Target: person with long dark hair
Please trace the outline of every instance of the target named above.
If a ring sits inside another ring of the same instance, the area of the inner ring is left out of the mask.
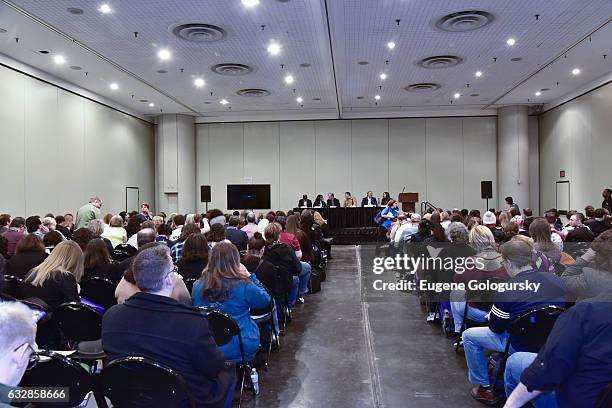
[[[247,269],[241,264],[238,250],[233,244],[225,242],[219,242],[211,251],[208,263],[204,270],[201,278],[194,283],[192,291],[192,306],[209,306],[229,315],[234,319],[240,328],[245,353],[249,361],[253,359],[259,347],[260,339],[259,329],[250,315],[250,309],[261,309],[269,305],[271,298],[254,274],[249,273]],[[239,339],[235,336],[230,342],[220,348],[224,353],[226,360],[241,362]]]
[[[206,237],[202,234],[196,234],[191,235],[186,239],[182,249],[182,258],[177,262],[178,272],[184,279],[191,278],[197,279],[201,277],[202,273],[208,262],[209,252],[208,243]]]

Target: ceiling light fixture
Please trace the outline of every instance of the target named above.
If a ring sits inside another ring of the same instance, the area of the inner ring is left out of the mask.
[[[203,87],[205,85],[205,81],[201,78],[196,78],[194,81],[194,85],[199,88]]]
[[[112,9],[109,4],[105,3],[104,3],[98,8],[98,12],[99,11],[104,14],[108,14],[112,12]]]
[[[475,77],[482,77],[483,74],[482,71],[476,71],[475,73]]]
[[[391,41],[392,42],[388,42],[387,45],[387,47],[391,50],[393,50],[394,49],[396,45],[395,43]]]
[[[506,42],[508,46],[514,46],[516,42],[517,41],[513,38],[509,38]]]
[[[374,99],[378,101],[379,100],[381,99],[381,96],[379,95],[375,95]]]
[[[220,102],[220,104],[225,105],[229,104],[229,103],[226,99],[222,99]]]
[[[115,91],[119,89],[119,85],[116,83],[111,83],[110,85],[110,89],[114,91]]]
[[[169,50],[164,48],[158,51],[158,56],[160,60],[165,61],[170,59],[171,58],[171,54]]]
[[[303,98],[301,97],[299,97],[295,100],[299,103],[302,103],[303,102]]]
[[[456,93],[453,95],[455,99],[457,99],[461,97],[461,94],[460,93]]]
[[[384,80],[388,77],[387,76],[385,73],[381,73],[380,75],[380,79],[383,80]]]
[[[258,5],[259,4],[259,0],[241,0],[242,5],[248,8],[251,8]]]
[[[581,71],[579,68],[574,68],[571,73],[573,74],[571,75],[579,75]]]
[[[149,107],[153,107],[156,105],[153,103],[149,103],[148,107],[149,105]]]
[[[61,55],[55,55],[53,59],[56,64],[60,65],[65,63],[66,62],[65,58]]]
[[[274,41],[270,43],[267,48],[268,53],[272,55],[276,55],[280,54],[281,50],[281,46],[276,42],[274,42]]]
[[[535,96],[540,96],[541,94],[540,90],[539,92],[538,90],[535,94]]]
[[[292,84],[294,81],[294,77],[291,75],[287,75],[284,79],[285,83],[288,84]]]

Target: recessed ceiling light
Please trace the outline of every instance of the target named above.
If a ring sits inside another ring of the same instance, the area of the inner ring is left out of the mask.
[[[278,55],[281,51],[281,46],[276,42],[272,42],[268,45],[267,49],[268,53],[272,55]]]
[[[242,5],[249,8],[256,6],[259,4],[259,0],[241,0]]]
[[[538,90],[535,94],[535,96],[540,96],[541,94],[540,90],[539,92]]]
[[[311,99],[314,101],[319,101],[322,99],[318,97],[315,97]]]
[[[380,75],[380,79],[383,80],[385,80],[387,76],[385,73],[381,73]]]
[[[300,67],[306,68],[311,66],[311,64],[309,63],[302,63],[301,62]]]
[[[168,72],[167,70],[159,69],[161,70],[157,70],[156,72],[162,74],[168,73]]]
[[[483,74],[482,71],[476,71],[475,74],[476,77],[482,77]]]
[[[571,73],[574,75],[579,75],[581,71],[580,70],[579,68],[574,68]]]
[[[508,46],[514,46],[516,42],[517,41],[513,38],[509,38],[506,42]]]
[[[229,103],[226,99],[222,99],[220,102],[220,104],[225,105],[229,104]]]
[[[81,15],[85,12],[82,9],[73,7],[69,7],[71,8],[67,8],[67,11],[72,14],[77,15]]]
[[[61,55],[55,55],[53,59],[56,64],[60,65],[65,63],[66,62],[65,58]]]
[[[205,85],[205,81],[201,78],[196,78],[194,81],[194,85],[199,88],[204,86]]]
[[[112,10],[109,4],[105,3],[104,3],[98,8],[98,12],[99,11],[104,14],[108,14],[112,12]]]
[[[113,90],[117,90],[119,89],[119,85],[116,83],[111,83],[110,85],[110,89]]]
[[[169,50],[164,48],[165,49],[161,49],[158,51],[158,55],[159,59],[163,61],[168,60],[171,58],[171,54]]]
[[[367,61],[358,61],[358,64],[364,66],[369,64],[369,62]]]
[[[379,95],[375,95],[374,99],[378,101],[379,100],[381,99],[381,96]]]
[[[0,33],[5,33],[8,31],[6,29],[0,28]]]
[[[47,50],[39,50],[38,52],[41,54],[48,54],[51,52]]]
[[[149,105],[149,107],[153,107],[156,105],[153,103],[149,103],[148,107]]]
[[[394,49],[396,45],[395,43],[391,41],[392,42],[388,42],[387,45],[387,47],[391,50],[393,50]]]
[[[303,98],[301,97],[299,97],[295,100],[299,103],[302,103],[303,102]]]
[[[72,65],[74,66],[70,66],[70,69],[80,71],[78,70],[82,70],[82,67],[80,66]]]
[[[285,83],[288,84],[292,84],[294,81],[294,77],[291,75],[287,75],[284,79]]]
[[[455,99],[457,99],[461,97],[460,93],[456,93],[453,95]]]

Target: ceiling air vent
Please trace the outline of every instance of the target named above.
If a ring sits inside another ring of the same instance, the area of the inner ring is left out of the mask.
[[[202,43],[214,42],[219,41],[226,37],[227,33],[223,28],[217,26],[201,23],[185,23],[187,24],[182,24],[170,26],[169,31],[177,37],[183,40]]]
[[[419,93],[428,92],[432,92],[441,88],[441,85],[434,83],[416,83],[414,84],[408,85],[404,87],[404,91],[405,90],[409,92],[421,92]]]
[[[452,55],[442,55],[438,56],[434,56],[423,59],[417,62],[417,65],[423,68],[432,69],[436,69],[447,68],[455,66],[463,62],[463,59],[460,57]]]
[[[247,88],[249,89],[242,89],[236,92],[239,96],[248,97],[263,97],[267,96],[271,94],[271,92],[265,89],[251,88]]]
[[[466,11],[461,11],[449,14],[439,19],[435,22],[435,25],[438,29],[449,32],[466,32],[479,29],[489,24],[494,20],[494,16],[490,13],[484,11],[474,10],[470,10]]]
[[[235,76],[246,75],[251,73],[255,71],[254,67],[248,65],[236,63],[223,63],[212,66],[211,69],[212,71],[218,74],[226,76]]]

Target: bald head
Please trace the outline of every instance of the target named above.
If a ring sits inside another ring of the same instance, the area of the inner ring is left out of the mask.
[[[139,248],[148,243],[155,242],[156,236],[156,231],[150,228],[144,228],[137,233],[137,244]]]

